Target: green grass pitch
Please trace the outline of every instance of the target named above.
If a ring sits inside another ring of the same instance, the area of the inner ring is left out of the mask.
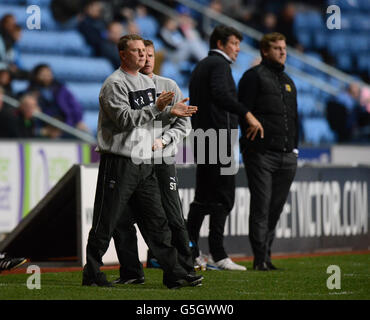
[[[347,254],[341,255],[280,259],[273,261],[281,270],[266,272],[252,271],[252,261],[239,262],[247,267],[248,271],[204,271],[203,286],[194,288],[186,287],[179,290],[169,290],[162,285],[162,271],[158,269],[145,269],[146,282],[142,285],[117,285],[113,288],[81,287],[82,272],[41,273],[41,289],[28,289],[26,284],[28,279],[31,275],[27,273],[0,275],[0,300],[259,300],[263,299],[278,300],[370,300],[370,254]],[[340,267],[340,289],[328,289],[327,280],[333,274],[327,273],[327,269],[331,264]],[[118,270],[105,271],[109,280],[113,281],[118,275]]]

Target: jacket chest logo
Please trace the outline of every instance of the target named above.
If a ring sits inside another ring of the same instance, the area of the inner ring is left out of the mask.
[[[287,92],[291,92],[292,90],[290,85],[289,84],[285,84],[285,89]]]

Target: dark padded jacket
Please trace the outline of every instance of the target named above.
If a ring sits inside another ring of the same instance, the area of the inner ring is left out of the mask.
[[[298,144],[298,125],[297,102],[297,95],[296,88],[293,81],[284,71],[284,66],[264,59],[262,63],[252,68],[245,72],[239,83],[239,91],[238,95],[239,99],[253,114],[261,123],[264,129],[264,139],[261,139],[259,133],[253,142],[246,138],[247,124],[240,118],[241,136],[241,152],[248,149],[257,151],[270,150],[282,152],[291,152]]]

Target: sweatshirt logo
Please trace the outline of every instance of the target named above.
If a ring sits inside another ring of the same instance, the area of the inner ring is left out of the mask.
[[[153,102],[154,101],[153,96],[151,92],[148,92],[148,97],[150,102]]]
[[[146,106],[151,106],[154,101],[155,94],[155,90],[154,88],[150,88],[145,90],[132,91],[128,93],[129,102],[132,109],[139,110]]]
[[[291,90],[291,86],[289,84],[285,84],[285,90],[289,92],[293,91]]]

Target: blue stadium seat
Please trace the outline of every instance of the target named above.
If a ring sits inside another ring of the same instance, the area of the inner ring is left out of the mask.
[[[370,47],[370,38],[369,34],[356,33],[352,33],[349,38],[348,40],[350,44],[349,47],[351,52],[355,54],[357,54],[361,52],[369,51]]]
[[[68,88],[73,94],[76,98],[81,104],[85,110],[99,110],[99,93],[103,83],[97,82],[99,83],[91,83],[71,82],[66,83]]]
[[[343,13],[342,15],[341,13],[341,30],[347,30],[345,31],[352,29],[353,25],[353,23],[351,15],[347,13]]]
[[[303,118],[302,121],[303,130],[305,137],[305,141],[314,145],[318,145],[321,143],[333,143],[335,140],[335,134],[331,130],[327,121],[323,118]]]
[[[179,86],[183,86],[185,81],[184,82],[184,78],[180,72],[178,66],[173,63],[169,61],[164,61],[161,67],[161,75],[165,77],[167,77],[174,80]]]
[[[15,94],[19,94],[19,93],[24,91],[27,90],[27,89],[29,85],[29,81],[25,80],[19,80],[14,79],[11,83],[12,90]]]
[[[26,0],[27,5],[37,5],[41,7],[42,6],[49,6],[51,4],[52,0]]]
[[[165,46],[164,45],[163,41],[156,37],[151,38],[152,42],[153,41],[155,48],[156,51],[160,51],[164,49]]]
[[[251,67],[252,64],[255,58],[252,54],[248,54],[244,52],[240,52],[238,55],[236,62],[233,66],[235,65],[237,68],[241,68],[242,72],[244,72]]]
[[[189,96],[189,90],[187,86],[183,87],[180,87],[180,89],[182,93],[184,98],[190,97]]]
[[[309,30],[305,29],[296,29],[295,34],[297,38],[299,43],[305,48],[311,48],[312,46],[312,40],[311,33]]]
[[[293,80],[296,86],[298,93],[298,97],[301,93],[305,93],[310,92],[311,88],[311,85],[306,81],[302,80],[302,78],[296,77],[293,74],[291,77]]]
[[[15,4],[20,5],[24,4],[24,0],[0,0],[0,4],[2,5],[7,4],[13,4],[13,5]]]
[[[29,31],[27,30],[23,32],[21,40],[19,42],[19,47],[22,52],[27,53],[55,54],[66,55],[91,56],[92,49],[86,43],[81,34],[77,31]]]
[[[340,52],[336,55],[336,60],[338,68],[345,71],[352,71],[353,69],[353,64],[352,60],[351,55],[344,53]]]
[[[352,10],[354,9],[358,9],[360,8],[359,3],[359,1],[341,0],[328,0],[327,2],[328,6],[331,5],[336,5],[340,7],[342,11]],[[368,0],[364,0],[366,1]]]
[[[326,47],[327,43],[327,39],[329,36],[326,32],[320,31],[322,32],[316,32],[313,34],[313,38],[312,45],[315,49],[321,49],[325,47]]]
[[[327,42],[327,46],[328,50],[331,54],[335,54],[339,52],[349,51],[350,49],[350,45],[348,45],[352,42],[349,42],[350,39],[347,34],[343,33],[336,33],[329,36],[328,37]]]
[[[83,115],[83,120],[84,122],[90,130],[93,136],[96,136],[97,132],[97,128],[99,111],[85,111]]]
[[[309,94],[302,93],[297,95],[298,111],[299,113],[305,117],[316,116],[319,112],[319,111],[317,107],[316,97],[310,94]]]
[[[146,16],[144,17],[139,17],[135,18],[135,22],[140,30],[140,34],[146,39],[151,39],[157,36],[159,26],[157,21],[154,17],[150,16]]]
[[[359,7],[361,10],[368,11],[370,12],[370,2],[367,0],[357,0],[359,5]]]
[[[26,12],[28,6],[22,5],[5,5],[0,5],[0,17],[5,14],[9,13],[14,15],[18,24],[20,24],[22,28],[27,29],[27,19],[32,16]],[[59,28],[58,24],[55,21],[49,8],[43,7],[41,10],[41,15],[40,19],[41,25],[40,24],[41,30],[54,30]],[[37,31],[36,29],[31,31]]]
[[[53,55],[25,54],[21,54],[21,60],[23,68],[30,70],[38,64],[45,63],[50,65],[56,78],[63,81],[72,81],[95,82],[101,82],[114,71],[112,66],[109,61],[103,58],[79,57],[73,57]]]
[[[366,53],[365,53],[357,56],[357,65],[358,71],[368,71],[370,74],[370,54]]]
[[[295,15],[294,24],[294,29],[305,29],[309,30],[316,29],[322,29],[324,26],[324,20],[319,11],[315,11],[312,10],[303,12],[299,12]]]
[[[232,71],[232,75],[234,80],[236,84],[237,86],[246,69],[245,70],[240,68],[233,68]]]

